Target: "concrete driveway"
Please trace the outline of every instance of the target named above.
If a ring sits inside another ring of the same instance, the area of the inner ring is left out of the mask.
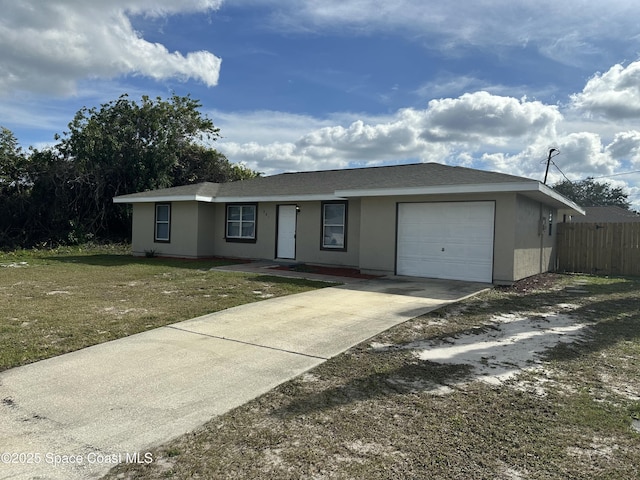
[[[395,325],[488,288],[486,284],[420,279],[387,278],[356,282],[241,306],[146,332],[0,373],[0,478],[78,479],[97,478],[118,462],[151,462],[149,449],[200,426],[213,417],[241,405],[355,345]]]

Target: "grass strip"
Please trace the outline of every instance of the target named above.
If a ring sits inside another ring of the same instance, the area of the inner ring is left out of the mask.
[[[191,318],[247,303],[324,287],[327,283],[254,274],[214,271],[210,268],[231,263],[221,259],[191,260],[131,257],[128,246],[100,246],[68,247],[54,250],[34,250],[0,253],[0,302],[2,309],[0,320],[0,371]]]

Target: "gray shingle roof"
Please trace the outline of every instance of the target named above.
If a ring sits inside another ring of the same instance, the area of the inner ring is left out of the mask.
[[[349,190],[443,186],[459,185],[511,183],[531,182],[531,179],[510,175],[461,167],[448,166],[437,163],[421,163],[416,164],[320,171],[287,173],[241,181],[218,184],[208,182],[197,184],[139,193],[117,197],[122,200],[149,197],[151,193],[155,197],[179,197],[185,195],[194,195],[212,197],[250,197],[259,196],[332,194],[337,190]]]
[[[640,222],[640,216],[631,211],[622,208],[617,206],[597,206],[595,207],[583,207],[587,214],[584,216],[576,216],[571,219],[572,223],[617,223]]]
[[[227,196],[296,194],[313,194],[332,193],[337,190],[367,189],[376,188],[400,188],[450,185],[516,182],[529,181],[529,179],[503,174],[460,167],[453,167],[435,163],[423,163],[417,164],[307,172],[287,173],[246,181],[223,184],[219,195]]]
[[[132,199],[139,198],[144,198],[148,197],[152,194],[158,197],[173,196],[171,197],[191,196],[213,197],[217,196],[222,184],[209,182],[205,182],[201,183],[147,191],[124,195],[115,198],[128,198]]]

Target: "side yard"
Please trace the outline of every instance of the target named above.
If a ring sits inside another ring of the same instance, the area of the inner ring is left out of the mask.
[[[498,288],[402,324],[354,348],[245,405],[211,420],[206,426],[152,451],[154,461],[148,465],[119,465],[105,478],[114,479],[200,478],[205,479],[302,479],[391,479],[606,479],[639,478],[640,470],[640,279],[549,275],[522,282],[513,288]]]
[[[0,253],[0,371],[157,327],[250,302],[325,287],[326,283],[251,274],[210,271],[213,266],[225,265],[221,260],[200,260],[196,261],[156,258],[133,258],[125,246],[82,247]]]

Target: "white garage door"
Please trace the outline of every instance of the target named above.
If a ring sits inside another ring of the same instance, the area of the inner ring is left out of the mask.
[[[401,275],[486,282],[492,283],[494,226],[494,202],[439,202],[435,203],[400,203],[398,208],[397,257],[397,274]]]

